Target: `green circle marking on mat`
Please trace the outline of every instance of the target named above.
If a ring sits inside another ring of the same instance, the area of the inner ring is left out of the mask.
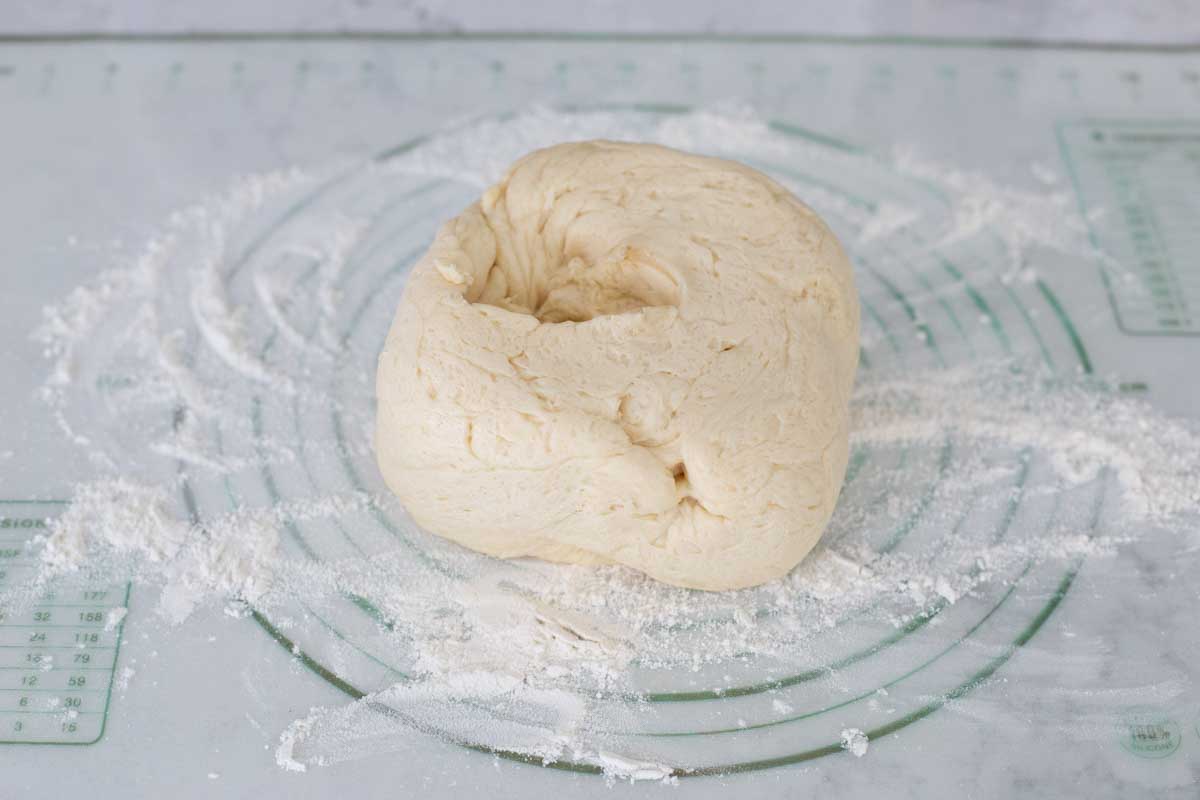
[[[636,697],[640,702],[663,703],[719,700],[771,691],[817,679],[876,654],[926,626],[946,605],[934,606],[882,640],[827,665],[790,676],[716,690],[657,692]],[[992,657],[964,681],[908,714],[865,733],[873,740],[904,729],[965,694],[993,675],[1041,628],[1069,590],[1082,561],[1075,561],[1059,579],[1055,590],[999,655]],[[326,196],[360,174],[366,164],[378,164],[416,147],[426,138],[420,136],[333,177],[293,204],[246,246],[228,275],[230,280],[279,230]],[[864,274],[883,288],[883,296],[901,311],[937,365],[945,364],[934,329],[896,281],[864,257]],[[681,777],[753,771],[793,764],[843,752],[840,742],[768,759],[739,761],[700,768],[678,768],[675,773]],[[1002,353],[1012,353],[1011,337],[981,289],[972,286],[959,266],[935,253],[936,264],[966,294],[973,311],[983,316]],[[297,657],[306,667],[352,698],[363,699],[369,694],[305,652],[256,608],[252,617],[276,641]],[[879,547],[881,553],[896,549],[919,523],[952,461],[953,448],[947,439],[938,454],[935,478],[922,493],[916,509],[904,518]],[[818,710],[736,728],[641,734],[648,736],[699,736],[722,735],[786,725],[864,700],[870,692]],[[983,626],[1013,596],[1029,569],[1029,564],[1001,597],[967,631],[922,664],[882,684],[891,687],[937,661]],[[1051,309],[1084,372],[1091,372],[1091,363],[1079,335],[1053,291],[1042,280],[1035,284],[1040,298]],[[459,745],[524,763],[585,773],[600,773],[595,765],[568,761],[544,762],[526,755],[456,740]],[[365,490],[365,484],[349,456],[341,412],[334,407],[329,416],[345,478],[354,489]],[[841,152],[866,156],[861,148],[781,122],[771,122],[772,130]],[[335,625],[306,607],[323,630],[403,680],[404,673],[349,639]],[[907,350],[873,304],[864,298],[864,319],[878,327],[894,356],[903,359]],[[1045,362],[1053,369],[1050,347],[1020,299],[1005,285],[1006,299],[1016,305]],[[367,287],[342,336],[348,342],[372,303],[384,294],[377,284]],[[961,319],[943,297],[935,296],[936,305],[971,354],[976,347]],[[1026,463],[994,536],[1001,537],[1015,519],[1028,471]],[[371,507],[377,525],[418,553],[401,529],[379,508]],[[691,110],[681,106],[638,105],[613,108],[645,114],[681,114]],[[382,613],[366,598],[351,596],[346,599],[376,624],[388,624]],[[412,251],[379,276],[389,283],[402,277],[420,251]],[[347,262],[345,279],[371,259],[389,239],[385,238]],[[254,438],[260,448],[263,431],[263,400],[255,395],[250,410]],[[869,458],[868,448],[855,448],[847,472],[847,483],[853,481]],[[295,524],[287,523],[288,535],[310,559],[321,559]],[[273,501],[281,498],[271,466],[263,460],[260,478]],[[926,294],[937,295],[925,274],[914,270],[901,255],[895,256]],[[193,519],[203,520],[185,473],[182,483],[183,498]],[[376,702],[379,710],[427,732],[445,735]],[[434,181],[390,202],[389,211],[409,198],[416,200],[439,183]],[[297,436],[303,437],[298,399],[292,399],[293,426]],[[334,523],[349,546],[362,553],[361,547],[338,520]],[[821,187],[858,202],[868,202],[825,182]],[[801,174],[775,165],[766,169],[803,181]],[[309,484],[320,489],[307,459],[301,459]],[[1104,495],[1101,490],[1096,497],[1092,528],[1096,526]],[[863,355],[863,369],[872,369],[879,354]],[[226,477],[226,490],[231,503],[236,494]],[[264,356],[274,344],[273,333],[264,346]],[[378,209],[379,220],[386,218],[386,211]]]

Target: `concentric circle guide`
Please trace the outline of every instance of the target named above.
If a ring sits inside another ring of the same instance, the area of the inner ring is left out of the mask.
[[[842,753],[843,744],[828,734],[879,696],[897,697],[902,707],[886,722],[861,727],[871,742],[899,733],[969,694],[999,671],[1036,635],[1066,596],[1081,567],[1081,556],[1052,572],[1032,560],[990,587],[994,594],[974,604],[953,604],[940,598],[899,628],[881,634],[846,618],[823,643],[836,650],[826,662],[783,674],[765,670],[717,688],[662,682],[634,695],[607,694],[599,702],[651,709],[701,709],[685,724],[613,733],[651,752],[679,778],[765,770]],[[952,367],[988,358],[1035,354],[1050,371],[1091,373],[1085,344],[1049,285],[1039,278],[1029,285],[1001,282],[984,265],[1004,262],[1004,245],[993,232],[943,248],[913,225],[879,241],[862,238],[863,221],[889,203],[925,208],[933,218],[948,212],[950,201],[936,185],[896,171],[889,163],[845,142],[782,122],[771,122],[771,131],[806,148],[802,164],[744,152],[736,156],[786,184],[821,213],[845,240],[856,268],[863,305],[863,372]],[[328,370],[328,393],[342,399],[355,371],[369,374],[404,278],[437,224],[471,199],[462,187],[444,179],[390,173],[380,202],[377,171],[424,143],[422,137],[405,143],[319,183],[243,246],[222,277],[235,293],[246,282],[245,269],[280,232],[334,202],[353,204],[370,193],[374,215],[337,276],[340,307],[337,335],[349,355],[345,363],[295,364],[297,371]],[[362,633],[389,622],[370,597],[346,596],[337,620],[305,606],[306,623],[296,631],[260,608],[251,613],[263,630],[314,673],[355,700],[422,730],[495,756],[554,769],[599,774],[601,766],[576,759],[550,761],[447,733],[372,698],[373,693],[409,678],[402,666],[375,652]],[[912,479],[914,500],[906,513],[869,528],[834,519],[825,545],[864,536],[878,555],[902,550],[921,538],[957,535],[975,508],[940,509],[938,494],[962,456],[948,438],[935,447],[904,446],[893,452],[863,444],[854,448],[843,494],[869,510],[886,500],[868,478],[871,471],[904,469]],[[273,501],[336,488],[366,491],[378,482],[369,448],[358,446],[359,424],[371,416],[359,390],[356,409],[339,401],[323,416],[304,410],[300,398],[255,397],[246,412],[256,443],[275,429],[300,442],[327,436],[336,442],[335,469],[302,455],[298,473],[286,475],[264,458],[255,490]],[[406,538],[405,523],[376,507],[371,530],[352,530],[336,519],[318,542],[297,524],[288,523],[289,547],[313,561],[368,555],[385,542],[404,547],[430,569],[447,569]],[[986,541],[999,542],[1016,526],[1053,525],[1058,506],[1029,511],[1027,490],[1040,479],[1027,452],[1015,454],[1008,506],[990,523]],[[703,721],[739,699],[788,696],[812,686],[802,708],[756,704],[752,719]],[[221,510],[222,498],[199,496],[180,463],[183,501],[197,525]],[[820,683],[862,665],[887,677],[846,693],[819,690]],[[638,105],[602,109],[643,119],[689,114],[688,106]],[[1089,487],[1092,530],[1099,522],[1104,501],[1104,480]],[[729,756],[692,761],[695,741],[713,743]],[[267,360],[281,345],[277,329],[263,336],[259,353]],[[310,287],[319,270],[315,261],[298,276],[295,288]],[[226,481],[223,511],[236,504],[240,490]]]

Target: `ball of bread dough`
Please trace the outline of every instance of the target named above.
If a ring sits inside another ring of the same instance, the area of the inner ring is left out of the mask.
[[[833,513],[848,458],[848,404],[858,360],[859,309],[850,263],[827,225],[778,183],[744,165],[646,144],[594,141],[556,146],[524,156],[481,200],[445,224],[410,276],[378,365],[376,454],[385,481],[421,526],[472,549],[500,557],[533,556],[559,562],[627,565],[668,584],[712,590],[748,587],[785,575],[812,549]]]

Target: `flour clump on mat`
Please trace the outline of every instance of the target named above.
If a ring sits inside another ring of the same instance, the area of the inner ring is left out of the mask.
[[[753,586],[786,574],[814,547],[831,515],[844,477],[848,454],[848,405],[858,359],[859,310],[850,264],[829,227],[778,183],[740,164],[651,145],[597,141],[553,146],[524,157],[482,199],[444,226],[410,278],[379,363],[376,446],[381,473],[423,527],[477,550],[503,557],[531,556],[579,564],[624,564],[669,584],[715,590]]]

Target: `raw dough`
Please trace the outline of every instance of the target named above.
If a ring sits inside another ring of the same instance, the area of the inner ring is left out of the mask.
[[[847,408],[858,360],[859,309],[850,264],[827,225],[779,184],[746,166],[651,145],[598,141],[560,145],[526,155],[477,203],[446,224],[410,276],[378,367],[377,457],[383,476],[420,526],[473,549],[501,557],[533,556],[560,562],[627,565],[669,584],[712,590],[753,586],[786,574],[812,549],[829,520],[843,480],[848,456]]]

